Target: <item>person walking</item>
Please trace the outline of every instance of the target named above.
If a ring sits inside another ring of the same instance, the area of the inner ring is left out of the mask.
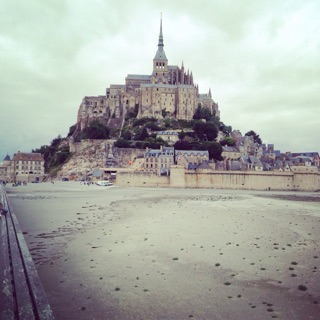
[[[0,203],[0,217],[8,212],[5,208],[1,202]]]

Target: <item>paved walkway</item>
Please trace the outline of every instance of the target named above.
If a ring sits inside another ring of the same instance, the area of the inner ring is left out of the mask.
[[[0,201],[8,211],[7,213],[2,215],[0,221],[0,281],[1,285],[0,298],[0,319],[6,320],[19,319],[24,319],[46,320],[54,319],[52,311],[41,283],[36,269],[25,241],[18,222],[15,215],[10,209],[10,204],[8,203],[4,187],[0,185]]]

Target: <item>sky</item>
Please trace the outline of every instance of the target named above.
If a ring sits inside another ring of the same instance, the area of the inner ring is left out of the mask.
[[[206,93],[211,89],[213,99],[219,104],[221,121],[244,134],[253,129],[266,144],[274,144],[276,150],[296,152],[320,151],[319,139],[320,115],[320,1],[316,0],[182,0],[58,0],[52,1],[30,0],[0,0],[1,13],[0,28],[0,163],[8,152],[11,157],[18,151],[28,152],[43,145],[48,145],[59,135],[66,137],[70,127],[76,123],[77,112],[83,96],[104,95],[109,84],[124,84],[126,74],[151,74],[153,59],[157,50],[161,12],[163,25],[164,49],[170,65],[180,65],[183,61],[185,69],[193,73],[194,82],[199,85],[200,93]]]

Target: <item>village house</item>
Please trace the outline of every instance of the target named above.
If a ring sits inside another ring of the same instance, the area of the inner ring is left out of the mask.
[[[179,140],[179,136],[178,132],[174,131],[158,131],[156,135],[157,138],[161,138],[163,140],[169,144],[167,145],[173,145]]]
[[[197,169],[197,168],[201,163],[205,162],[209,162],[209,154],[207,150],[175,150],[175,157],[177,165],[181,165],[185,167],[187,169]]]
[[[13,157],[12,161],[9,155],[6,156],[0,168],[0,180],[11,182],[9,181],[16,182],[20,181],[23,182],[42,181],[44,177],[44,160],[43,156],[39,153],[26,153],[18,151]]]
[[[241,154],[237,147],[229,146],[225,145],[227,146],[223,146],[222,149],[223,150],[221,154],[221,156],[225,159],[234,159],[232,160],[240,159],[241,155]]]
[[[162,147],[159,149],[147,149],[144,156],[144,170],[148,172],[152,172],[159,175],[169,175],[170,171],[170,165],[174,165],[174,148],[172,147]]]

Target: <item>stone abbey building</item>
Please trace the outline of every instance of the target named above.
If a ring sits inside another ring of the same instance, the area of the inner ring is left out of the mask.
[[[144,75],[128,74],[125,80],[125,84],[118,85],[113,84],[106,88],[106,94],[101,96],[87,96],[83,98],[79,108],[77,119],[76,133],[85,128],[91,120],[96,118],[103,119],[107,124],[120,127],[127,113],[135,110],[137,113],[137,118],[148,117],[153,117],[160,120],[164,116],[177,119],[192,120],[195,111],[198,106],[207,107],[215,115],[219,117],[219,112],[218,105],[212,98],[210,88],[208,93],[200,95],[198,86],[194,82],[193,76],[192,72],[186,71],[183,64],[179,67],[175,65],[169,65],[164,49],[164,45],[162,29],[162,18],[160,21],[160,31],[157,51],[153,60],[153,69],[151,75]]]

